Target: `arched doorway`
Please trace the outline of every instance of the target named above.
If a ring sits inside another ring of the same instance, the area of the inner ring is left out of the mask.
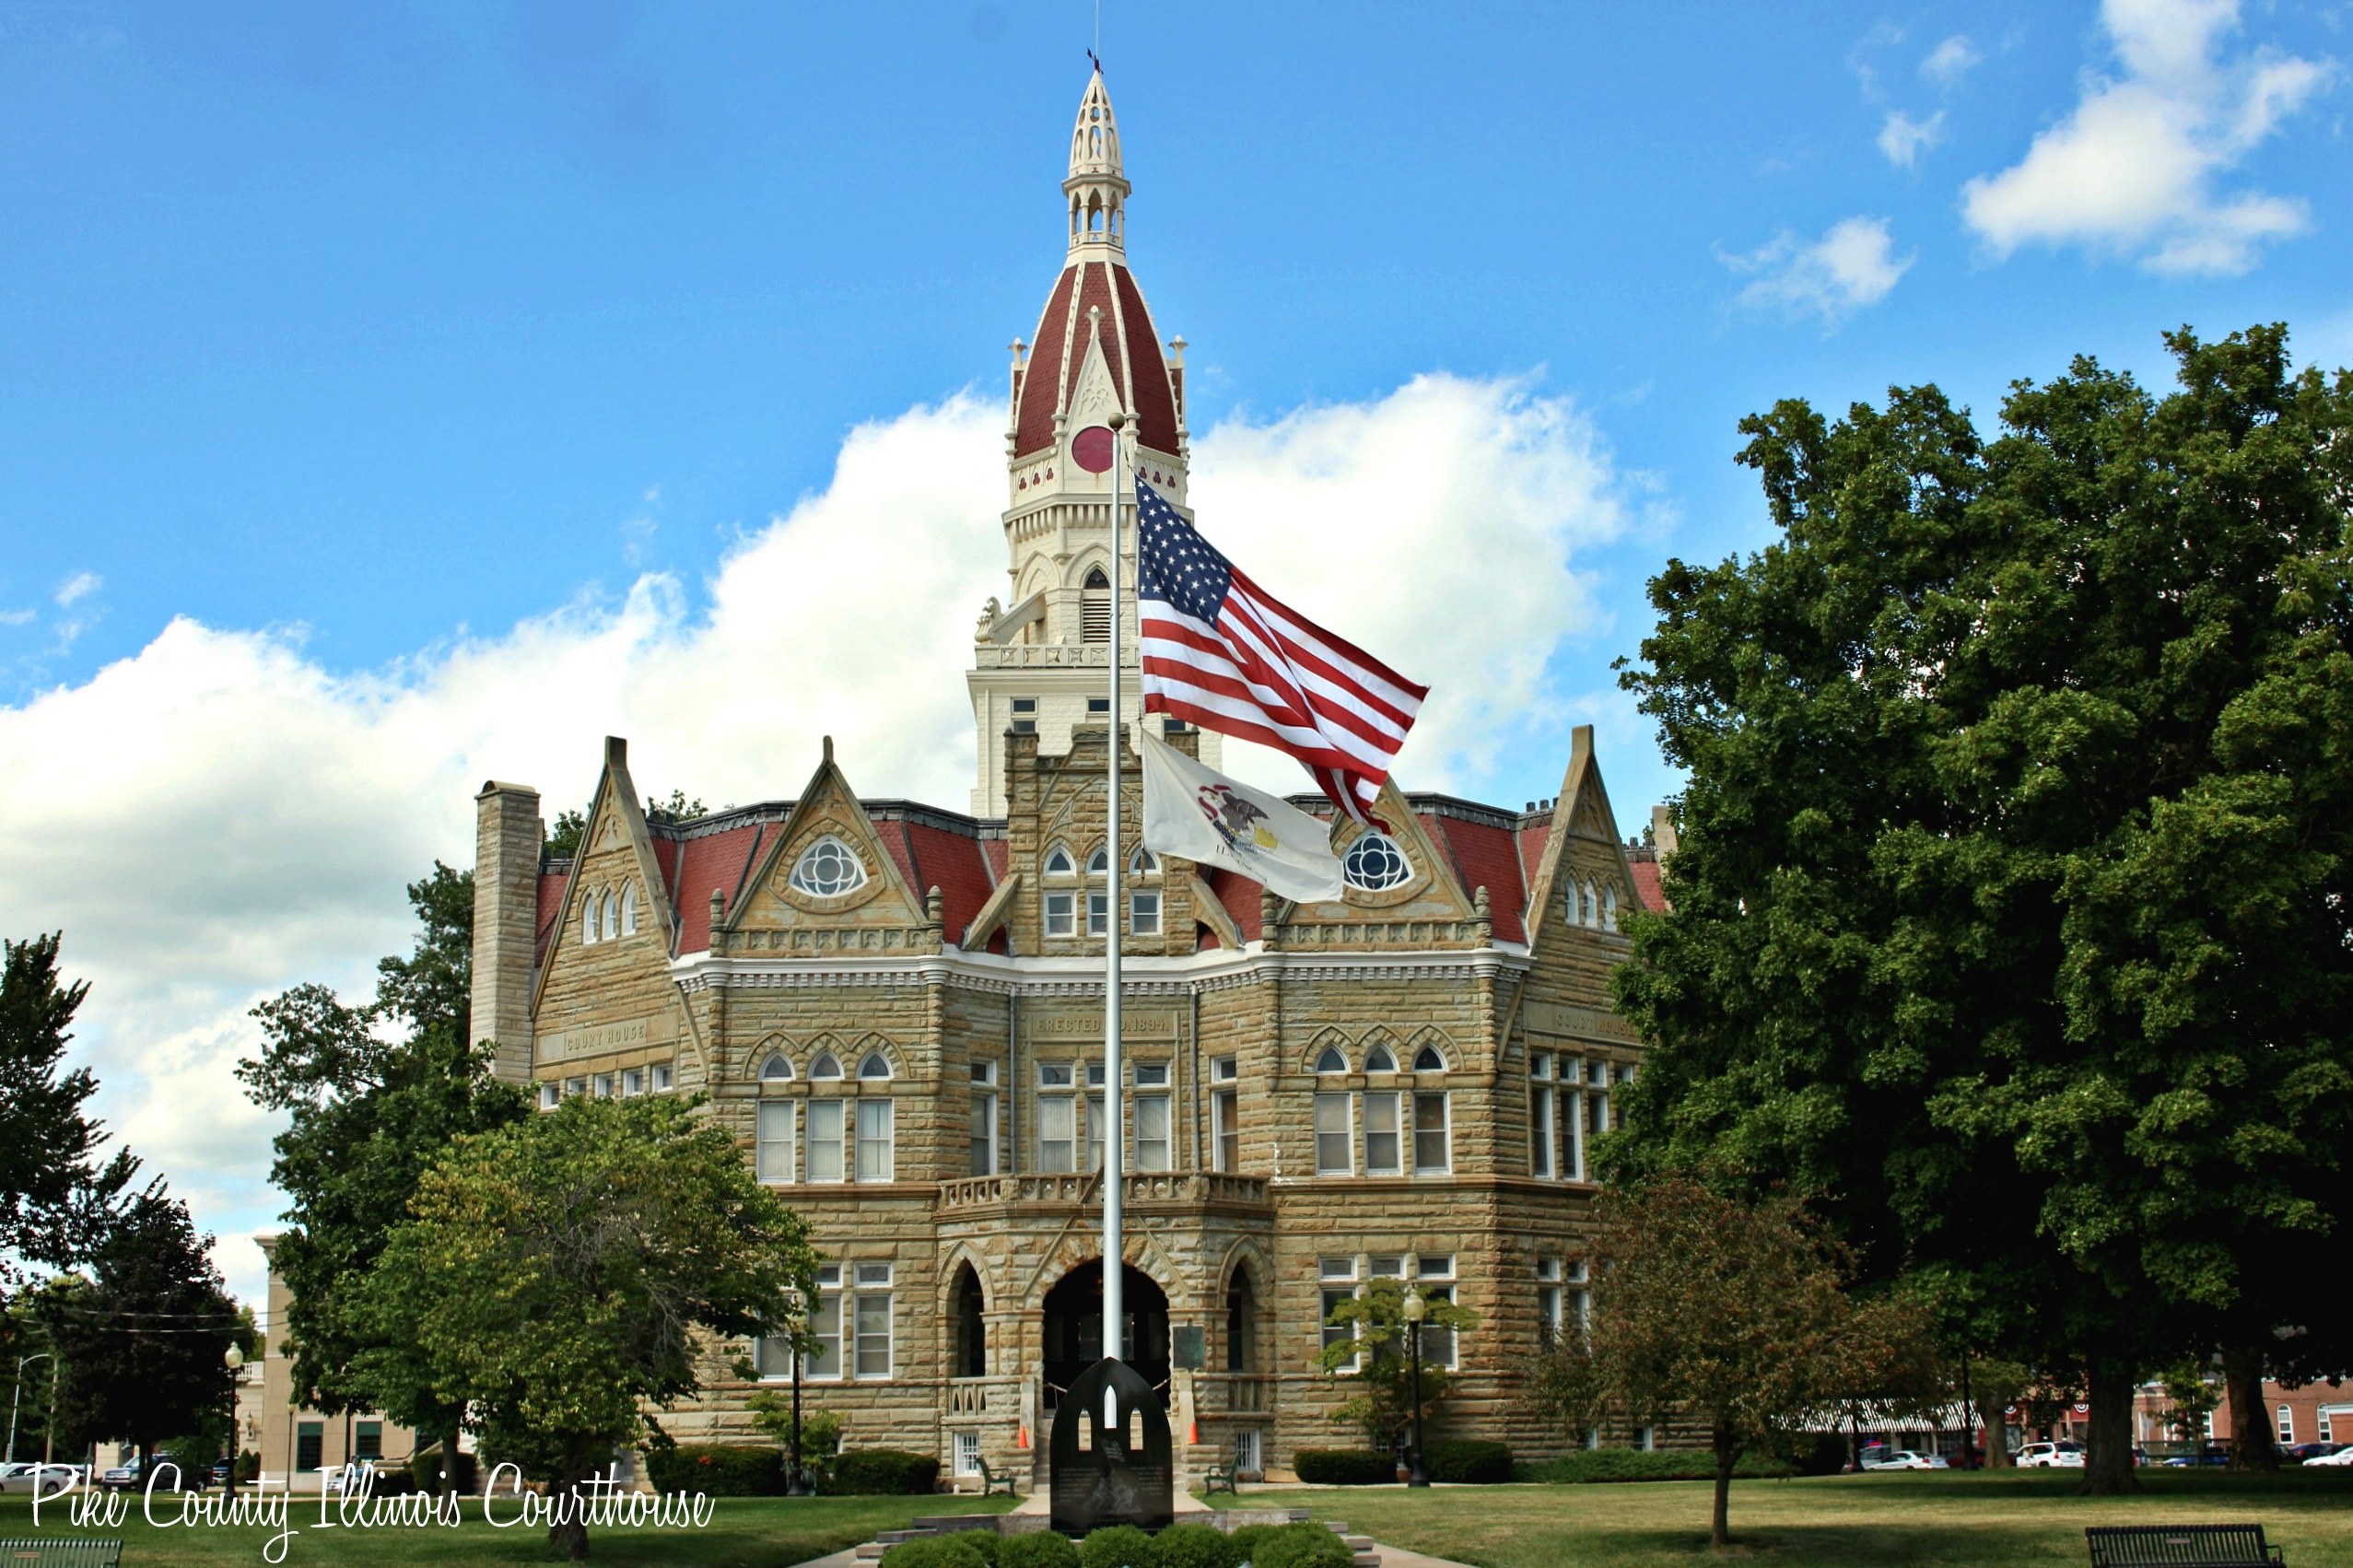
[[[987,1375],[987,1355],[984,1295],[979,1281],[969,1261],[958,1269],[954,1297],[953,1376],[979,1377]]]
[[[1229,1373],[1248,1373],[1255,1370],[1255,1343],[1257,1332],[1257,1311],[1253,1283],[1247,1267],[1237,1262],[1229,1279],[1226,1301],[1225,1370]]]
[[[1102,1357],[1102,1265],[1098,1259],[1075,1267],[1048,1292],[1044,1303],[1044,1369],[1050,1408],[1081,1372]],[[1164,1291],[1148,1275],[1131,1265],[1123,1265],[1124,1316],[1123,1359],[1156,1388],[1165,1389],[1170,1375],[1168,1302]]]

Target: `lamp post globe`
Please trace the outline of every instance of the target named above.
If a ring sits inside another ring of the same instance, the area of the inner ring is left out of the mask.
[[[1427,1315],[1427,1303],[1416,1287],[1409,1287],[1399,1308],[1409,1328],[1410,1397],[1411,1410],[1411,1447],[1407,1486],[1426,1488],[1429,1484],[1423,1465],[1423,1441],[1421,1383],[1421,1328]]]
[[[238,1452],[238,1433],[235,1395],[232,1390],[227,1472],[223,1484],[225,1492],[233,1494],[237,1481]],[[246,1357],[240,1345],[232,1340],[224,1352],[223,1362],[234,1380],[245,1363]]]

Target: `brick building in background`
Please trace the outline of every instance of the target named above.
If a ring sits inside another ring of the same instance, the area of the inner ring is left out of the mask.
[[[1140,470],[1182,510],[1188,457],[1181,339],[1162,347],[1123,252],[1127,197],[1117,125],[1098,75],[1082,103],[1065,188],[1068,252],[1035,336],[1014,349],[1008,429],[1009,609],[990,599],[966,678],[980,744],[969,813],[860,796],[831,745],[794,797],[677,825],[648,821],[618,740],[610,741],[576,854],[543,861],[540,796],[495,781],[480,792],[474,1015],[508,1077],[534,1083],[545,1107],[570,1094],[702,1094],[761,1178],[810,1221],[826,1265],[807,1399],[846,1417],[849,1443],[937,1452],[953,1475],[982,1457],[1030,1480],[1056,1397],[1100,1342],[1100,1142],[1126,1140],[1126,1355],[1169,1395],[1183,1464],[1282,1472],[1298,1448],[1355,1443],[1327,1418],[1348,1392],[1316,1371],[1329,1305],[1376,1274],[1404,1275],[1479,1312],[1481,1327],[1441,1348],[1460,1370],[1442,1430],[1550,1452],[1565,1444],[1519,1408],[1519,1374],[1547,1335],[1581,1309],[1587,1145],[1639,1058],[1633,1032],[1610,1010],[1608,972],[1627,952],[1620,913],[1657,899],[1657,859],[1620,834],[1586,730],[1576,731],[1558,797],[1515,811],[1389,788],[1381,832],[1334,826],[1351,885],[1341,901],[1294,906],[1237,877],[1144,854],[1137,758],[1125,746],[1127,838],[1105,843],[1108,617],[1124,614],[1134,692],[1132,606],[1110,603],[1110,550],[1133,551],[1131,528],[1114,543],[1108,480],[1071,462],[1072,438],[1120,411],[1137,427]],[[790,1369],[775,1346],[720,1346],[707,1400],[665,1421],[681,1439],[752,1437],[735,1356],[776,1382]],[[1125,922],[1126,1126],[1103,1126],[1102,934],[1112,918]],[[1168,725],[1171,743],[1215,761],[1217,738]],[[1107,854],[1128,866],[1120,909],[1102,893]]]

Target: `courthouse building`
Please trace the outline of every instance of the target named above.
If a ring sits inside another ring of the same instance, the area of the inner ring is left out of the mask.
[[[566,1094],[700,1094],[761,1179],[810,1221],[825,1262],[806,1399],[845,1417],[849,1445],[934,1451],[959,1476],[980,1457],[1035,1484],[1055,1399],[1101,1342],[1100,1148],[1112,1136],[1126,1149],[1125,1355],[1169,1396],[1182,1464],[1283,1474],[1298,1448],[1358,1443],[1329,1418],[1349,1391],[1317,1370],[1328,1308],[1375,1275],[1405,1276],[1478,1312],[1479,1328],[1436,1348],[1459,1369],[1440,1433],[1501,1438],[1531,1454],[1566,1445],[1520,1404],[1529,1358],[1581,1306],[1588,1142],[1639,1058],[1633,1032],[1610,1010],[1608,973],[1627,953],[1619,916],[1657,897],[1657,860],[1620,833],[1586,729],[1575,732],[1557,797],[1514,811],[1389,787],[1380,831],[1334,823],[1349,887],[1339,901],[1294,905],[1237,877],[1145,853],[1137,755],[1123,743],[1125,837],[1106,842],[1109,617],[1129,616],[1126,712],[1138,713],[1131,604],[1111,603],[1111,550],[1133,551],[1130,493],[1117,542],[1109,479],[1072,461],[1072,441],[1120,412],[1138,434],[1137,468],[1182,509],[1188,460],[1183,342],[1160,339],[1125,252],[1128,196],[1117,125],[1099,75],[1084,94],[1064,185],[1067,254],[1029,345],[1015,345],[1008,409],[1005,599],[988,601],[966,679],[977,733],[978,771],[966,810],[860,795],[857,757],[825,750],[792,797],[673,825],[648,820],[619,740],[610,740],[576,852],[545,859],[540,794],[494,781],[480,791],[473,1018],[507,1073],[556,1106]],[[705,1400],[665,1420],[682,1440],[752,1437],[746,1398],[790,1374],[776,1346],[720,1346]],[[1125,931],[1125,1123],[1105,1125],[1102,939],[1115,918]],[[1180,748],[1215,762],[1217,737],[1146,719]],[[1118,908],[1103,891],[1112,855],[1127,868]]]

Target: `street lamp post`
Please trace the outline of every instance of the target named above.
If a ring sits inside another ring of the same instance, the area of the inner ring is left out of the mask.
[[[17,1434],[18,1405],[20,1400],[22,1374],[26,1366],[40,1360],[45,1359],[55,1360],[52,1352],[40,1352],[20,1359],[17,1364],[14,1387],[12,1391],[11,1410],[6,1463],[14,1464],[14,1447]]]
[[[1427,1487],[1429,1483],[1423,1466],[1423,1442],[1421,1378],[1421,1342],[1422,1326],[1427,1312],[1427,1303],[1416,1288],[1410,1287],[1402,1302],[1401,1311],[1409,1329],[1410,1394],[1411,1405],[1411,1453],[1407,1485],[1411,1488]]]
[[[224,1485],[225,1494],[233,1497],[237,1481],[239,1432],[236,1410],[236,1382],[245,1360],[241,1348],[233,1340],[225,1352],[224,1362],[231,1375],[230,1409],[228,1471]]]
[[[791,1457],[786,1490],[787,1496],[803,1497],[811,1495],[811,1488],[804,1470],[802,1425],[802,1352],[796,1344],[792,1352],[791,1380],[792,1414],[791,1422]]]

